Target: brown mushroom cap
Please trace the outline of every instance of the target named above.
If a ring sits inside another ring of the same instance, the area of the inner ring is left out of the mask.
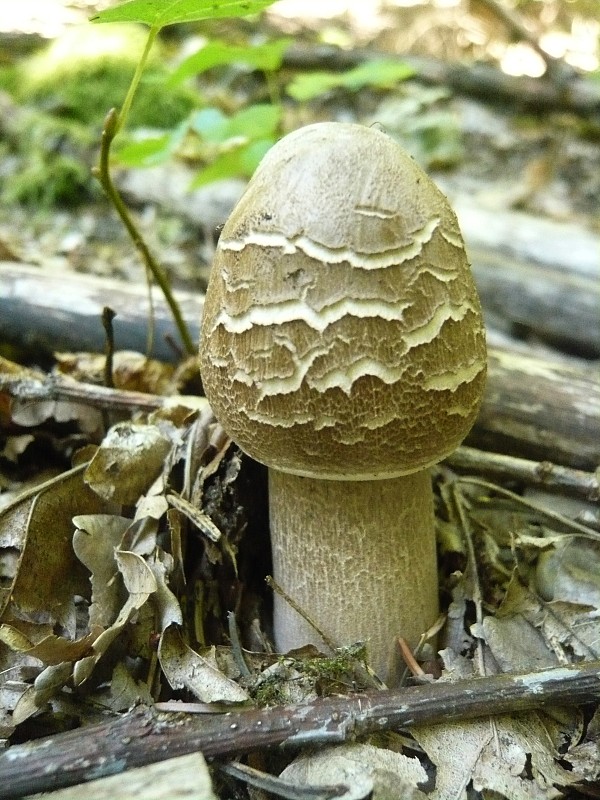
[[[214,262],[203,314],[201,349],[202,380],[211,406],[231,438],[249,455],[272,468],[301,475],[337,479],[388,478],[426,468],[454,450],[470,430],[477,414],[486,375],[485,337],[480,306],[455,215],[443,194],[396,142],[378,130],[352,124],[318,122],[286,136],[266,155],[223,229]]]

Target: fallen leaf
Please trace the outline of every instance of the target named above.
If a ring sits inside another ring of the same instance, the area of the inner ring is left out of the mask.
[[[108,432],[86,470],[85,481],[97,494],[106,499],[126,505],[135,505],[162,471],[165,460],[172,447],[172,440],[156,426],[124,422],[116,425]]]
[[[348,788],[344,794],[336,795],[337,800],[361,800],[369,795],[375,800],[426,800],[426,795],[416,787],[427,782],[428,776],[418,759],[368,744],[345,744],[339,746],[323,748],[316,752],[300,756],[284,769],[280,777],[300,787],[309,787],[313,791],[321,787],[343,784]]]
[[[179,626],[171,625],[162,634],[159,646],[158,654],[162,669],[172,688],[178,690],[186,688],[202,702],[209,703],[239,703],[249,700],[247,692],[237,683],[225,676],[218,668],[214,659],[205,658],[188,646],[183,640]]]

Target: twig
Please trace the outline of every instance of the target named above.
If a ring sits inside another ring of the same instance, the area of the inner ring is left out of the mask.
[[[345,794],[349,791],[349,786],[337,785],[313,787],[294,784],[272,775],[260,771],[238,762],[231,762],[221,767],[222,771],[238,780],[242,781],[253,787],[261,789],[286,800],[330,800]]]
[[[269,748],[310,746],[340,743],[377,731],[395,730],[413,725],[428,725],[507,713],[513,714],[545,707],[582,705],[600,698],[600,660],[521,675],[506,674],[457,682],[443,682],[345,697],[321,698],[309,704],[210,715],[202,714],[161,713],[152,708],[142,707],[117,719],[9,748],[0,758],[0,800],[15,800],[26,795],[76,784],[199,750],[208,758],[223,757]]]
[[[102,324],[105,331],[105,339],[106,337],[105,350],[104,385],[108,388],[114,388],[113,364],[115,348],[113,321],[115,313],[109,306],[104,306],[102,314]]]
[[[220,530],[212,521],[210,517],[183,497],[173,490],[167,493],[166,498],[170,505],[176,509],[182,514],[205,536],[212,542],[218,542],[222,535]]]
[[[58,400],[77,402],[99,409],[149,412],[176,405],[188,406],[192,409],[202,410],[208,407],[208,402],[205,398],[194,396],[181,396],[167,397],[128,390],[114,389],[55,376],[37,379],[29,375],[23,376],[0,371],[0,390],[21,401],[39,401]],[[215,421],[212,413],[206,425]]]
[[[501,486],[496,485],[475,477],[465,477],[458,480],[463,483],[479,486],[493,493],[499,494],[512,500],[516,503],[528,508],[558,523],[569,531],[564,535],[577,536],[592,539],[596,541],[600,541],[600,532],[586,526],[555,511],[542,505],[530,501]]]
[[[239,637],[239,633],[235,613],[232,611],[227,611],[228,630],[232,653],[235,662],[241,674],[245,678],[249,678],[253,675],[245,660]]]
[[[554,464],[547,461],[533,461],[497,453],[488,452],[469,447],[463,446],[445,459],[445,464],[461,472],[470,472],[477,475],[485,475],[496,480],[511,480],[520,482],[528,486],[542,487],[546,490],[591,501],[600,500],[600,482],[596,474]]]
[[[337,648],[336,643],[331,639],[319,628],[311,617],[305,612],[303,608],[299,606],[291,596],[285,592],[283,588],[277,583],[273,577],[269,575],[264,579],[268,586],[275,592],[302,617],[330,649],[331,651],[335,652]]]
[[[110,389],[114,389],[114,376],[113,369],[115,346],[113,322],[116,313],[108,306],[104,306],[102,313],[102,323],[105,333],[105,353],[104,376],[104,386]],[[108,430],[111,424],[110,414],[105,408],[102,412],[104,430]]]

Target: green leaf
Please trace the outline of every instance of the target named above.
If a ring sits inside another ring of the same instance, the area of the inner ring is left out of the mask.
[[[276,133],[281,117],[281,107],[267,104],[256,104],[243,109],[230,117],[226,117],[219,109],[213,108],[202,109],[194,114],[190,120],[190,128],[198,134],[201,138],[210,143],[221,144],[235,138],[242,138],[246,141],[251,140],[270,138]]]
[[[144,167],[151,166],[162,163],[169,158],[172,152],[172,137],[168,134],[164,134],[160,136],[151,137],[138,141],[131,141],[121,145],[116,152],[115,157],[119,165],[131,167]]]
[[[365,62],[357,67],[345,72],[316,72],[297,75],[286,88],[287,94],[299,101],[306,101],[319,96],[335,88],[344,88],[350,91],[356,91],[366,86],[371,86],[379,88],[391,88],[398,82],[411,77],[414,73],[414,69],[402,61],[380,59]]]
[[[104,23],[111,22],[134,22],[143,23],[157,29],[172,24],[193,22],[198,20],[241,16],[257,13],[272,4],[275,0],[128,0],[120,5],[100,12],[90,19],[94,22]]]
[[[280,38],[262,45],[254,46],[234,46],[218,40],[212,41],[184,60],[171,75],[168,82],[169,85],[176,85],[190,77],[199,74],[213,67],[232,64],[243,64],[251,68],[268,72],[277,70],[281,65],[283,54],[293,41],[289,38]]]
[[[274,137],[250,142],[223,153],[212,163],[207,167],[199,172],[190,185],[190,189],[194,189],[220,179],[237,176],[251,176],[264,155],[272,146],[275,141]]]
[[[148,167],[163,163],[174,155],[184,139],[189,128],[187,119],[171,131],[137,140],[133,139],[122,144],[118,149],[115,155],[116,160],[121,166],[138,167]]]
[[[212,107],[208,107],[195,112],[190,118],[190,129],[196,133],[204,140],[213,143],[220,143],[224,141],[228,138],[227,131],[229,123],[229,119],[220,109]]]

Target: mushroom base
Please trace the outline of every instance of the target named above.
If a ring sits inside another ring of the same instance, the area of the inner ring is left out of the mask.
[[[395,640],[401,635],[412,648],[416,646],[422,633],[432,626],[438,615],[438,582],[431,478],[428,470],[387,480],[353,482],[320,480],[269,470],[269,497],[274,579],[325,635],[339,647],[361,641],[366,642],[370,665],[385,683],[393,686],[398,677],[400,659]],[[276,594],[274,600],[274,631],[276,647],[282,652],[311,643],[323,650],[324,642],[311,626],[284,600]]]

